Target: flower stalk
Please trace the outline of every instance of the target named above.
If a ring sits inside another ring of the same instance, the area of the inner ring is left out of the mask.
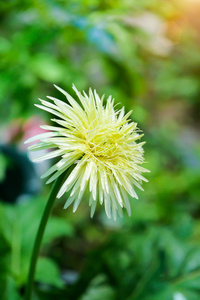
[[[25,296],[24,300],[30,300],[31,298],[33,288],[35,273],[37,261],[40,250],[43,237],[47,222],[50,215],[57,195],[65,177],[69,176],[68,175],[72,170],[73,166],[72,166],[67,170],[68,171],[57,178],[53,185],[46,205],[41,219],[36,237],[32,253],[31,261],[30,265],[29,270],[25,292]]]

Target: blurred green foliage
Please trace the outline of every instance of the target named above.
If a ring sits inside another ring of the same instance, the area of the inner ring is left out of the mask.
[[[200,96],[200,43],[199,32],[200,28],[198,11],[200,7],[198,2],[173,0],[131,0],[118,1],[99,0],[63,1],[46,0],[16,1],[0,1],[1,30],[0,43],[0,66],[1,70],[0,91],[0,116],[2,132],[8,131],[13,121],[18,120],[22,126],[32,115],[39,115],[43,118],[50,119],[48,115],[34,107],[38,97],[43,98],[47,95],[57,96],[52,84],[57,84],[71,93],[72,82],[80,89],[96,88],[99,94],[111,95],[128,110],[133,109],[132,117],[144,131],[147,143],[144,148],[147,162],[146,167],[152,171],[148,177],[150,183],[144,185],[145,193],[138,192],[140,200],[131,200],[132,218],[125,216],[116,222],[107,220],[100,206],[94,218],[90,220],[87,198],[74,216],[70,208],[66,211],[63,210],[63,201],[57,203],[47,227],[37,268],[35,289],[33,299],[119,300],[199,300],[200,286],[200,148],[199,140]],[[23,202],[10,205],[0,202],[0,281],[1,299],[6,300],[22,299],[33,242],[49,190],[48,186],[41,194]],[[4,178],[6,165],[5,159],[0,154],[0,180]],[[16,139],[9,141],[19,148],[23,132]]]

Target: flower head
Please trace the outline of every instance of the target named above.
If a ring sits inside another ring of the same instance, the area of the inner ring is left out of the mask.
[[[89,96],[84,91],[82,95],[73,84],[74,90],[79,99],[80,104],[76,101],[65,91],[57,86],[55,86],[58,90],[66,96],[69,104],[55,98],[48,96],[47,97],[51,102],[39,99],[43,105],[36,105],[36,106],[53,114],[57,117],[51,120],[56,123],[56,126],[45,125],[40,127],[48,132],[33,137],[25,142],[41,141],[29,147],[29,150],[51,149],[51,151],[35,159],[37,162],[55,157],[59,157],[59,161],[50,168],[42,177],[50,177],[46,183],[52,182],[72,165],[75,167],[62,185],[56,198],[60,198],[66,191],[71,193],[65,204],[64,209],[74,202],[72,211],[76,211],[86,190],[89,189],[90,194],[89,203],[91,207],[91,217],[94,214],[97,203],[104,204],[106,213],[109,218],[113,215],[115,220],[118,213],[122,217],[122,208],[125,207],[130,216],[131,210],[129,200],[129,195],[134,198],[138,198],[134,188],[135,186],[142,190],[141,181],[148,181],[140,173],[149,171],[140,166],[144,162],[142,146],[144,142],[136,143],[144,135],[138,133],[137,124],[129,120],[130,112],[125,114],[124,107],[119,110],[115,110],[114,105],[114,101],[111,96],[107,100],[104,106],[103,101],[104,97],[100,98],[96,91],[89,90]]]

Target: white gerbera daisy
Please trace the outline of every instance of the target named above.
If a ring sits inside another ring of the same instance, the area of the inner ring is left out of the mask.
[[[141,181],[148,181],[140,174],[143,172],[148,172],[148,170],[140,166],[144,162],[142,146],[144,142],[137,143],[136,141],[144,135],[138,133],[137,124],[129,120],[130,112],[125,115],[124,108],[116,111],[114,108],[114,101],[111,96],[107,100],[105,105],[103,105],[103,98],[105,97],[100,98],[96,91],[89,90],[89,96],[84,91],[82,95],[73,84],[73,88],[80,101],[80,105],[64,90],[55,85],[56,88],[66,96],[69,104],[52,97],[47,96],[52,102],[39,99],[43,105],[35,105],[38,107],[49,112],[58,118],[51,120],[58,124],[54,126],[45,125],[40,127],[48,132],[33,137],[25,142],[27,143],[39,140],[41,141],[28,148],[32,150],[52,149],[52,151],[35,159],[37,162],[56,157],[61,159],[47,171],[42,177],[50,177],[46,183],[50,183],[67,170],[71,165],[75,165],[73,169],[62,185],[56,197],[60,198],[64,193],[69,191],[70,195],[65,204],[64,208],[67,208],[73,201],[73,213],[77,210],[86,189],[89,188],[90,193],[89,204],[91,207],[91,217],[93,216],[98,201],[105,206],[105,211],[108,217],[111,218],[111,211],[115,220],[118,213],[122,217],[122,208],[125,207],[129,215],[131,215],[131,210],[129,200],[129,195],[134,198],[138,198],[134,188],[135,186],[142,190]]]

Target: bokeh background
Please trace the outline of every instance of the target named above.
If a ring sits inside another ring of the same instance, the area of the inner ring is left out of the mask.
[[[39,125],[50,122],[48,113],[41,111],[34,106],[38,99],[49,95],[63,99],[52,85],[57,84],[75,96],[71,88],[73,83],[81,90],[88,91],[89,87],[96,88],[99,94],[112,95],[121,106],[125,105],[127,111],[132,110],[132,118],[144,132],[146,166],[152,172],[148,175],[149,183],[143,185],[145,192],[138,191],[140,200],[131,200],[132,214],[130,218],[126,215],[115,222],[107,220],[103,207],[99,207],[93,219],[89,217],[88,199],[84,200],[75,215],[71,207],[63,211],[64,198],[57,201],[47,227],[37,268],[35,289],[33,299],[126,300],[200,300],[200,294],[200,123],[200,1],[196,0],[52,0],[25,0],[0,1],[0,70],[0,141],[0,298],[4,300],[19,300],[23,294],[32,247],[39,222],[50,188],[39,177],[50,164],[31,165],[24,140],[40,132]]]

